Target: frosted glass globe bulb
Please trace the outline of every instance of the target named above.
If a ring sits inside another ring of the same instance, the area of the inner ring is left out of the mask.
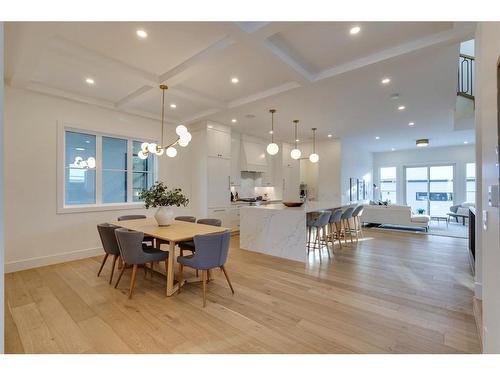
[[[315,163],[319,161],[319,155],[315,153],[314,153],[309,156],[309,160],[313,163]]]
[[[166,152],[167,156],[171,157],[175,157],[177,154],[177,150],[173,147],[171,146],[166,149]]]
[[[300,158],[301,156],[301,151],[298,149],[293,149],[290,154],[292,159],[296,160]]]
[[[275,143],[269,143],[267,147],[267,152],[271,155],[276,155],[279,151],[279,146]]]

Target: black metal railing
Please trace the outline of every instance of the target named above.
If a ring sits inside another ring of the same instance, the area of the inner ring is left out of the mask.
[[[459,59],[458,74],[458,78],[457,93],[460,95],[474,99],[474,79],[475,57],[463,54],[460,54]]]

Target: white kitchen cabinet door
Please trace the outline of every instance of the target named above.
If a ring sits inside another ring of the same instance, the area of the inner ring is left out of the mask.
[[[231,156],[231,134],[227,132],[216,129],[207,128],[207,134],[208,156],[216,157],[221,158],[225,158],[229,159]]]
[[[222,226],[228,228],[230,228],[230,220],[228,211],[230,211],[226,208],[214,208],[208,210],[208,218],[213,218],[218,219],[222,221]]]
[[[233,134],[231,138],[231,161],[230,165],[231,186],[241,186],[241,178],[240,157],[240,153],[241,145],[240,136]]]
[[[208,157],[207,164],[207,177],[208,187],[207,191],[208,195],[208,208],[221,207],[226,207],[230,205],[230,160],[217,157]]]

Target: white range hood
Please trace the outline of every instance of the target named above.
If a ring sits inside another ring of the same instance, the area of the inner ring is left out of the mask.
[[[242,137],[241,144],[240,171],[257,172],[267,172],[268,168],[266,154],[266,145],[260,142],[255,141],[250,139],[246,139]]]

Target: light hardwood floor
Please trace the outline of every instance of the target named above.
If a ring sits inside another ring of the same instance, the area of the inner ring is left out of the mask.
[[[213,271],[215,280],[209,283],[207,307],[202,309],[201,285],[187,284],[180,295],[165,298],[164,280],[157,275],[152,279],[139,275],[132,301],[125,296],[131,272],[126,271],[118,291],[108,284],[109,266],[97,279],[100,257],[13,273],[6,275],[6,316],[5,327],[6,353],[315,353],[479,353],[480,347],[472,307],[472,284],[465,239],[365,230],[365,240],[337,251],[331,262],[324,252],[321,264],[317,254],[311,254],[307,265],[241,250],[238,237],[233,238],[227,269],[237,294],[232,296],[221,271]]]

